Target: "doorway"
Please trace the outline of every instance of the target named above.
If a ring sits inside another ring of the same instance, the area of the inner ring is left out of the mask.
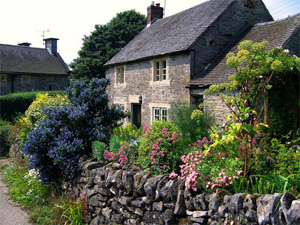
[[[131,108],[132,115],[131,118],[131,123],[135,125],[138,128],[140,128],[141,124],[141,104],[137,103],[132,103]]]

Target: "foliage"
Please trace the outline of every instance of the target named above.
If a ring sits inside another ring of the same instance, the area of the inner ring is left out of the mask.
[[[181,159],[184,165],[180,165],[180,174],[176,174],[175,172],[172,172],[169,177],[173,178],[177,177],[185,180],[185,186],[187,189],[191,189],[195,191],[198,189],[213,189],[216,187],[227,187],[231,185],[236,178],[237,180],[242,172],[240,169],[240,164],[236,157],[236,153],[235,149],[230,149],[230,147],[224,150],[221,146],[214,148],[210,148],[216,140],[212,140],[211,144],[205,136],[203,139],[196,142],[190,145],[186,155],[182,155],[180,159]]]
[[[131,145],[129,143],[125,143],[125,144],[121,146],[119,152],[116,153],[110,152],[106,150],[104,152],[104,156],[105,160],[108,160],[105,162],[116,162],[122,165],[122,169],[130,169],[135,168],[135,167],[139,169],[140,168],[137,164],[136,160],[138,156],[137,146]]]
[[[28,125],[32,128],[37,125],[37,122],[46,118],[46,116],[43,112],[45,108],[53,108],[57,106],[61,106],[62,107],[70,103],[66,96],[67,95],[55,95],[51,96],[50,97],[48,93],[43,94],[39,93],[36,96],[36,98],[28,108],[25,112],[25,117]]]
[[[126,143],[129,143],[129,145],[133,145],[137,146],[138,144],[139,132],[136,126],[132,124],[128,124],[125,126],[121,126],[117,127],[113,130],[113,134],[110,140],[109,147],[110,145],[110,152],[114,153],[118,153],[120,149],[120,147]]]
[[[114,134],[113,134],[110,139],[109,146],[110,152],[116,153],[120,151],[119,150],[121,146],[121,138]]]
[[[11,167],[6,167],[3,172],[3,176],[4,180],[10,187],[9,194],[13,200],[23,205],[28,207],[34,205],[40,205],[45,203],[45,197],[49,195],[49,190],[46,185],[41,182],[40,181],[39,173],[35,169],[27,170],[26,168],[17,166]]]
[[[88,203],[87,202],[86,197],[82,196],[76,199],[72,198],[68,198],[55,205],[55,206],[61,210],[62,210],[61,219],[64,223],[64,224],[77,225],[82,225],[84,224],[83,221],[85,217],[85,211]]]
[[[0,124],[0,157],[7,156],[8,156],[10,147],[13,143],[13,136],[12,131],[13,133],[13,127],[9,122],[3,121],[1,119]]]
[[[37,127],[28,134],[23,145],[23,150],[27,155],[31,168],[35,168],[39,170],[43,181],[58,179],[63,176],[72,177],[76,173],[79,157],[83,155],[90,155],[92,152],[92,143],[97,140],[100,141],[105,141],[109,136],[110,129],[117,125],[117,121],[124,116],[124,112],[114,104],[110,109],[108,106],[108,98],[105,93],[105,89],[110,82],[106,79],[95,79],[88,82],[75,81],[66,92],[70,104],[45,109],[46,119],[38,122]]]
[[[43,183],[39,181],[38,174],[36,170],[28,170],[24,163],[19,165],[14,165],[5,167],[1,172],[1,177],[6,183],[10,188],[8,193],[13,200],[21,204],[26,208],[29,214],[30,218],[30,222],[34,224],[66,224],[66,220],[62,214],[66,211],[59,208],[55,206],[57,205],[68,206],[68,204],[72,207],[74,203],[74,210],[77,206],[73,199],[68,194],[56,192],[54,196],[48,194],[53,190],[57,190],[57,187],[53,187],[49,185]],[[81,209],[84,209],[84,201],[80,199],[77,201],[81,207]],[[71,215],[78,216],[75,213]],[[69,217],[71,222],[73,218]],[[64,215],[67,215],[67,211],[66,213]],[[81,224],[80,222],[77,224]]]
[[[209,114],[209,112],[203,113],[203,111],[201,111],[201,115],[196,117],[191,117],[191,115],[196,113],[197,112],[198,112],[195,107],[191,106],[184,102],[179,102],[171,109],[170,114],[170,120],[179,128],[180,132],[179,132],[182,137],[184,141],[185,146],[188,144],[195,142],[199,139],[198,138],[208,137],[208,133],[207,124],[211,126],[213,125],[213,120]]]
[[[72,77],[76,79],[82,78],[101,77],[105,77],[105,69],[103,65],[126,45],[130,41],[144,28],[146,24],[146,20],[145,16],[132,10],[119,13],[109,22],[105,25],[96,25],[94,31],[90,35],[83,38],[83,45],[79,53],[79,57],[74,60],[70,65],[72,69]]]
[[[138,128],[133,124],[130,123],[125,126],[121,126],[114,129],[114,134],[116,135],[124,141],[132,139],[136,139],[138,137],[139,131],[138,133]]]
[[[269,44],[265,41],[258,43],[253,43],[250,41],[244,41],[239,44],[237,54],[231,53],[227,54],[227,63],[230,68],[236,68],[237,72],[229,77],[230,82],[211,86],[207,94],[218,93],[223,90],[227,92],[237,92],[232,96],[228,96],[220,94],[221,100],[228,106],[230,113],[227,118],[228,118],[221,141],[215,143],[215,145],[223,144],[232,145],[238,145],[238,151],[240,151],[239,160],[244,163],[244,176],[253,174],[255,165],[257,163],[258,155],[262,150],[261,146],[263,138],[262,133],[264,127],[269,127],[265,124],[260,122],[264,111],[266,116],[268,114],[266,106],[267,101],[265,94],[271,87],[270,82],[271,78],[280,72],[290,72],[291,68],[300,69],[300,60],[289,55],[286,50],[279,48],[273,49],[270,51],[265,51],[265,47]],[[260,111],[258,108],[263,98],[265,98],[265,102],[264,106]],[[267,120],[265,115],[265,122]]]
[[[92,144],[92,157],[96,158],[99,161],[103,161],[105,160],[104,156],[104,152],[107,147],[105,143],[97,141],[94,141]]]
[[[143,129],[143,134],[141,138],[138,154],[139,155],[137,161],[143,170],[147,170],[154,174],[168,174],[178,166],[179,159],[183,152],[183,150],[180,146],[180,139],[178,134],[179,130],[174,124],[165,121],[163,122],[155,121],[151,126],[145,125]]]
[[[1,118],[7,120],[11,122],[17,118],[27,110],[30,104],[34,101],[35,97],[38,93],[49,93],[49,95],[61,94],[64,92],[62,91],[47,91],[49,92],[41,91],[37,91],[33,92],[28,92],[12,93],[7,95],[1,96],[0,97],[0,106]]]

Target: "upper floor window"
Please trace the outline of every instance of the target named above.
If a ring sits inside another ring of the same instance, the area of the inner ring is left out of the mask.
[[[153,81],[163,81],[167,79],[167,65],[166,60],[158,60],[160,61],[155,61],[153,65],[154,65],[154,69],[153,70],[154,72],[153,77]]]
[[[24,83],[30,83],[30,76],[22,75],[21,78],[21,82]]]
[[[167,120],[167,109],[165,108],[160,108],[156,107],[154,108],[153,109],[153,118],[154,120],[165,121]]]
[[[6,83],[6,75],[5,74],[1,74],[1,83]]]
[[[125,79],[124,74],[124,67],[117,67],[116,70],[116,83],[119,84],[123,84],[125,80],[124,77]]]

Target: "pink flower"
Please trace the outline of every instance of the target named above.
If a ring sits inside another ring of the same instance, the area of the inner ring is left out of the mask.
[[[164,137],[168,137],[169,132],[168,132],[166,128],[162,128],[161,135]]]
[[[177,177],[179,175],[175,174],[177,173],[171,172],[169,176],[170,179],[173,179]]]
[[[153,144],[152,149],[160,150],[160,148],[157,144]]]
[[[159,167],[162,169],[165,169],[167,166],[168,165],[164,165]]]
[[[147,124],[146,124],[143,129],[143,133],[146,133],[148,131],[146,130],[151,130],[150,126]]]
[[[159,142],[163,141],[162,140],[162,138],[155,139]]]
[[[178,136],[177,132],[173,132],[172,136],[173,138],[177,138]]]

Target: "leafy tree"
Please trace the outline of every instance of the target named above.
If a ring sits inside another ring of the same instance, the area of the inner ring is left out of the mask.
[[[83,38],[83,45],[79,53],[79,57],[74,60],[70,65],[72,69],[72,77],[76,79],[82,78],[101,77],[105,77],[105,68],[102,66],[128,43],[145,27],[146,23],[146,19],[144,15],[139,13],[134,10],[130,10],[123,12],[119,13],[109,22],[105,25],[95,25],[95,29],[90,35]]]

